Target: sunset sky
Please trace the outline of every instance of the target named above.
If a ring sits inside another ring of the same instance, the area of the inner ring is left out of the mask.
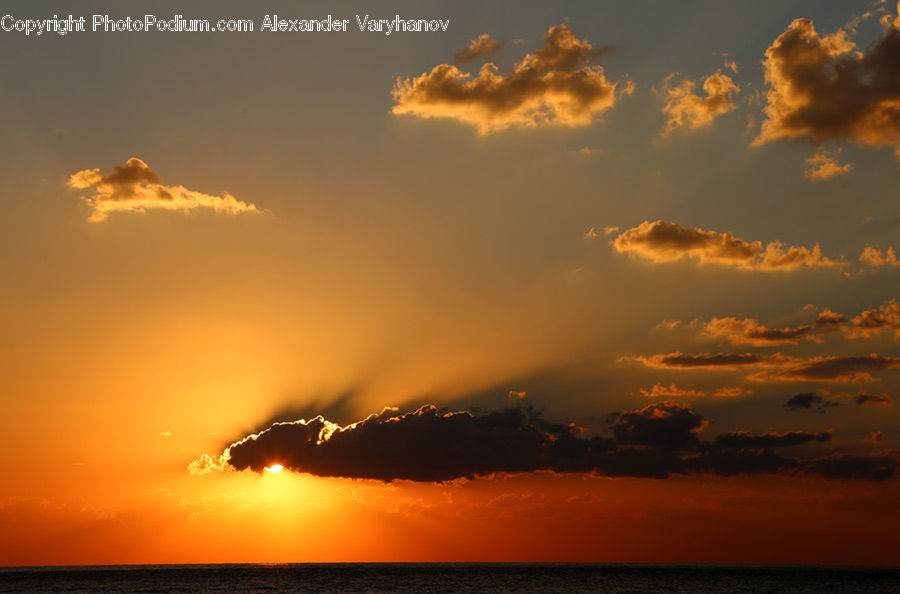
[[[0,34],[0,170],[4,184],[0,222],[0,404],[0,565],[330,561],[545,561],[783,563],[899,565],[900,359],[900,6],[891,1],[671,2],[227,2],[51,3],[6,7],[16,19],[103,14],[263,21],[263,17],[350,19],[348,32]],[[383,19],[451,19],[446,32],[359,32],[354,15]]]

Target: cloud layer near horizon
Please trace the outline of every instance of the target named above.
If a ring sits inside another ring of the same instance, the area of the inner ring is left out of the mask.
[[[415,78],[398,78],[392,92],[395,103],[392,112],[399,115],[408,114],[423,118],[443,118],[452,119],[474,126],[483,134],[513,126],[557,125],[570,127],[590,125],[602,113],[614,106],[619,96],[632,92],[634,86],[628,82],[614,83],[607,78],[602,67],[591,63],[592,58],[606,51],[580,39],[565,25],[550,27],[544,38],[543,46],[513,65],[509,72],[502,74],[494,63],[485,63],[475,76],[449,64],[441,64]],[[478,48],[462,56],[467,59],[471,53],[483,54],[484,44],[477,44]]]
[[[141,159],[132,157],[123,165],[115,166],[112,173],[102,175],[99,168],[82,170],[71,175],[67,183],[69,187],[76,189],[91,189],[95,194],[81,197],[92,208],[91,223],[105,220],[110,213],[121,212],[141,213],[150,210],[162,210],[188,212],[199,209],[207,209],[228,214],[251,212],[264,212],[253,204],[244,202],[227,193],[222,196],[215,196],[187,189],[183,186],[167,186],[162,184],[159,176]]]
[[[289,470],[321,476],[435,482],[507,473],[546,471],[565,473],[591,473],[599,476],[665,478],[671,475],[710,474],[727,476],[739,474],[786,474],[845,479],[885,480],[893,476],[897,460],[895,452],[864,456],[835,453],[810,459],[789,458],[777,453],[776,449],[816,442],[831,442],[832,431],[753,434],[745,431],[721,434],[709,441],[700,438],[709,421],[691,408],[670,400],[607,416],[608,436],[585,437],[579,427],[546,421],[532,407],[524,404],[480,415],[465,411],[443,412],[430,404],[403,415],[390,408],[344,428],[321,418],[274,424],[229,446],[217,460],[205,455],[191,464],[190,471],[199,475],[214,469],[263,471],[266,467],[279,463]]]

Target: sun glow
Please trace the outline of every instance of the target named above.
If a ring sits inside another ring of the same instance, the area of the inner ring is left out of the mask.
[[[283,468],[283,465],[279,464],[273,464],[273,465],[266,467],[265,466],[265,470],[272,473],[276,473],[280,472]]]

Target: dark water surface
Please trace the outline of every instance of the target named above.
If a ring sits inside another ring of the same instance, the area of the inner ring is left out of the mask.
[[[796,567],[659,566],[566,564],[335,564],[229,565],[117,566],[100,567],[0,568],[0,592],[172,592],[193,591],[216,592],[257,592],[280,591],[321,592],[345,591],[350,592],[456,592],[460,591],[521,592],[590,592],[635,593],[677,591],[702,593],[737,592],[755,593],[776,592],[814,592],[820,594],[837,592],[900,593],[900,569]]]

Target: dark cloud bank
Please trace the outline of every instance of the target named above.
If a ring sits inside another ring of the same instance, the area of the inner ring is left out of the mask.
[[[607,434],[589,437],[573,424],[567,425],[547,421],[531,406],[526,404],[478,415],[468,412],[446,412],[429,405],[403,415],[389,409],[343,428],[322,418],[277,423],[228,447],[220,460],[231,469],[261,472],[271,464],[282,464],[286,469],[321,476],[436,482],[496,474],[547,471],[563,473],[591,473],[598,476],[664,478],[674,475],[706,474],[723,476],[764,473],[842,479],[884,480],[893,477],[898,456],[893,452],[870,455],[833,454],[811,459],[790,458],[780,450],[814,442],[831,442],[832,432],[810,433],[799,431],[757,434],[746,432],[723,433],[708,441],[700,438],[709,421],[692,409],[671,400],[635,410],[609,414]]]

